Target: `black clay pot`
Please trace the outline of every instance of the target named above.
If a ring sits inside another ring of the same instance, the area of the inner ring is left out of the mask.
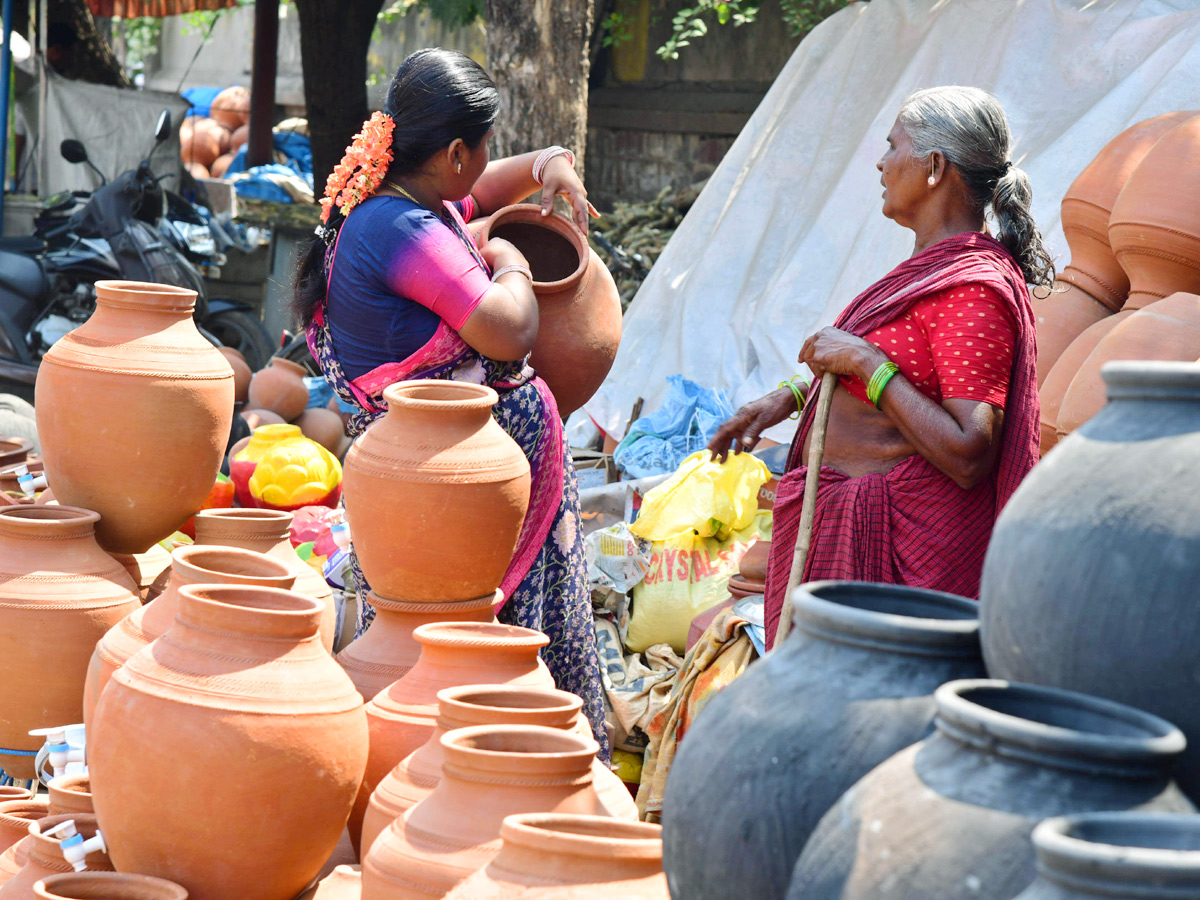
[[[865,776],[824,816],[798,859],[787,898],[800,900],[1011,900],[1035,879],[1031,831],[1040,820],[1054,816],[1101,811],[1193,812],[1193,807],[1169,776],[1186,742],[1181,732],[1168,722],[1132,708],[1076,693],[990,680],[951,682],[936,690],[936,731],[929,738],[900,752]]]
[[[1117,897],[1141,900],[1196,900],[1200,895],[1200,816],[1126,813],[1096,813],[1047,820],[1034,829],[1033,840],[1037,855],[1038,879],[1016,900],[1112,900]]]
[[[813,582],[794,592],[793,631],[783,646],[750,669],[709,703],[681,743],[667,782],[663,811],[664,864],[672,896],[678,900],[726,900],[737,897],[777,900],[785,895],[795,861],[819,819],[847,788],[881,762],[930,733],[934,714],[933,690],[948,680],[982,676],[976,602],[958,596],[898,586],[849,582]]]
[[[1104,366],[1109,404],[1039,463],[1007,504],[996,525],[983,569],[981,596],[981,636],[989,674],[995,677],[1074,690],[1122,702],[1161,716],[1181,727],[1190,742],[1176,777],[1185,791],[1200,801],[1200,704],[1197,700],[1197,649],[1200,645],[1200,491],[1200,364],[1127,362]]]

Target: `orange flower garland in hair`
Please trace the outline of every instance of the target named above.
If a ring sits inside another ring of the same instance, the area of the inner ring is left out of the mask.
[[[356,134],[341,161],[327,179],[325,195],[320,201],[322,209],[320,219],[323,224],[327,222],[335,205],[345,217],[357,205],[374,194],[382,182],[393,159],[391,144],[394,123],[391,117],[381,112],[376,112],[364,124],[361,132]]]

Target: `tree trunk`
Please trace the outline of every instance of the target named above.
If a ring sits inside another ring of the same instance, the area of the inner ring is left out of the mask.
[[[131,82],[125,74],[109,43],[97,29],[96,23],[84,0],[48,0],[48,18],[50,22],[62,22],[70,25],[79,39],[75,47],[69,76],[89,82],[119,87],[131,87]]]
[[[368,116],[367,99],[367,57],[370,41],[383,0],[296,0],[301,30],[301,58],[310,137],[313,153],[314,189],[317,198],[323,196],[326,179],[343,155],[345,150]]]
[[[558,144],[571,148],[576,155],[577,167],[582,174],[586,139],[589,56],[589,44],[593,23],[593,0],[486,0],[486,18],[488,70],[500,91],[500,111],[492,144],[493,156],[502,157]]]

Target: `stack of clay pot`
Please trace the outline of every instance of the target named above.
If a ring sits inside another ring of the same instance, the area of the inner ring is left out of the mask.
[[[1193,200],[1200,191],[1200,118],[1193,112],[1177,112],[1141,122],[1115,138],[1073,184],[1063,202],[1064,229],[1072,248],[1072,263],[1062,275],[1068,290],[1034,298],[1038,329],[1043,454],[1099,410],[1105,399],[1099,372],[1105,362],[1120,359],[1194,360],[1200,353],[1200,214]]]
[[[211,103],[210,117],[188,117],[180,127],[181,159],[194,177],[223,177],[239,148],[248,141],[249,132],[248,128],[250,99],[249,91],[239,85],[222,90]]]
[[[253,430],[261,426],[291,423],[298,426],[300,433],[324,447],[337,458],[342,459],[349,444],[342,417],[334,408],[318,407],[308,408],[309,393],[303,379],[309,374],[304,367],[285,358],[276,356],[271,359],[267,367],[247,376],[246,391],[238,400],[246,405],[240,413]]]

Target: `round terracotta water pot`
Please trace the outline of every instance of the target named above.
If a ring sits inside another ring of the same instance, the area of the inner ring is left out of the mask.
[[[287,567],[278,561],[247,550],[192,545],[180,547],[173,551],[168,587],[151,602],[136,609],[106,632],[97,644],[89,665],[84,690],[84,720],[87,725],[93,721],[96,705],[114,672],[140,651],[163,635],[172,626],[179,611],[179,592],[184,585],[215,584],[260,586],[286,590],[292,587],[295,578]]]
[[[978,633],[978,604],[966,598],[908,587],[850,582],[812,582],[793,593],[793,628],[782,648],[751,667],[707,705],[679,747],[671,769],[663,804],[665,866],[674,894],[694,900],[720,900],[736,896],[779,898],[787,891],[795,861],[822,815],[860,778],[895,753],[929,734],[935,713],[934,690],[948,680],[984,676]],[[863,716],[869,714],[871,727],[863,728]]]
[[[88,663],[96,643],[107,630],[140,606],[139,596],[124,568],[97,545],[95,530],[100,517],[92,511],[66,506],[16,506],[0,509],[0,685],[10,686],[0,710],[0,768],[15,779],[34,779],[34,753],[42,747],[45,739],[28,735],[30,730],[81,722],[83,714],[82,698]],[[3,750],[20,750],[32,755],[11,755]]]
[[[142,875],[108,872],[84,872],[53,875],[34,884],[34,895],[40,900],[188,900],[188,892],[181,886],[165,879]]]
[[[1200,191],[1200,116],[1193,116],[1165,133],[1144,156],[1141,162],[1129,176],[1112,209],[1109,227],[1109,240],[1116,257],[1129,276],[1131,286],[1125,308],[1138,309],[1178,291],[1200,293],[1200,206],[1193,201]]]
[[[459,728],[487,725],[534,725],[578,732],[590,738],[592,729],[581,716],[582,700],[573,693],[543,688],[493,685],[469,685],[438,691],[438,715],[434,732],[424,744],[392,769],[371,794],[362,829],[362,846],[369,848],[384,829],[431,793],[440,781],[445,755],[441,741],[442,735]],[[634,820],[638,818],[637,808],[624,784],[616,774],[597,758],[591,764],[594,784],[607,815]]]
[[[94,814],[94,806],[91,793],[89,776],[85,774],[57,776],[48,783],[49,805],[49,815],[56,815],[74,813]]]
[[[1111,900],[1115,898],[1137,898],[1141,900],[1176,900],[1200,896],[1200,816],[1139,813],[1093,813],[1084,815],[1053,818],[1040,823],[1032,834],[1037,856],[1038,878],[1016,900]]]
[[[89,766],[96,809],[115,864],[120,870],[171,878],[186,887],[193,900],[291,900],[315,878],[339,841],[367,759],[367,729],[360,696],[318,639],[321,605],[306,595],[264,587],[189,585],[179,589],[179,610],[171,629],[119,668],[99,699],[89,737]]]
[[[441,780],[431,793],[381,834],[364,856],[362,900],[407,900],[441,896],[492,859],[500,848],[499,833],[506,815],[540,812],[608,815],[594,787],[591,765],[598,747],[595,741],[573,732],[534,726],[478,726],[451,731],[441,738],[445,756]]]
[[[96,532],[101,546],[113,553],[141,553],[179,528],[204,503],[218,474],[230,431],[234,399],[234,376],[228,362],[198,331],[192,318],[196,292],[170,286],[128,281],[98,281],[96,309],[88,321],[56,342],[41,361],[35,392],[35,409],[47,479],[60,503],[94,510],[102,516]]]
[[[244,357],[240,352],[233,348],[227,347],[219,347],[218,350],[230,365],[234,374],[234,391],[235,403],[243,404],[247,402],[250,382],[253,374]]]
[[[19,800],[10,800],[0,804],[0,852],[5,851],[23,839],[28,835],[28,827],[30,823],[49,815],[48,802],[45,798],[37,799],[27,798]]]
[[[524,453],[492,417],[491,410],[498,398],[492,388],[468,383],[433,380],[417,380],[394,384],[383,391],[389,410],[356,440],[345,457],[343,489],[346,514],[363,574],[377,595],[401,602],[453,603],[490,596],[499,585],[511,561],[529,501],[530,467]]]
[[[253,374],[248,390],[248,402],[251,408],[270,410],[289,422],[301,415],[307,406],[309,399],[309,392],[303,381],[308,372],[303,366],[279,356],[274,356],[267,367]]]
[[[296,424],[305,436],[320,444],[340,459],[349,442],[345,429],[345,425],[340,415],[325,408],[311,408],[304,411],[296,420]]]
[[[241,548],[263,554],[284,564],[295,577],[293,590],[320,600],[325,604],[321,622],[321,640],[326,649],[333,650],[336,625],[336,610],[331,588],[319,572],[297,555],[290,541],[292,513],[283,511],[252,509],[213,509],[198,512],[195,517],[196,545],[212,545]]]
[[[603,383],[615,359],[622,331],[622,311],[619,293],[612,275],[572,222],[559,215],[542,216],[540,205],[518,204],[497,210],[487,221],[478,235],[481,244],[493,236],[513,243],[528,260],[534,281],[533,290],[538,300],[539,327],[530,362],[550,388],[564,419],[589,400]]]
[[[1200,622],[1194,614],[1196,585],[1200,577],[1200,493],[1190,489],[1200,452],[1200,364],[1115,362],[1103,369],[1109,403],[1032,470],[998,518],[985,562],[981,585],[981,637],[988,672],[995,676],[1087,692],[1145,709],[1178,724],[1190,740],[1177,777],[1186,791],[1200,799],[1200,711],[1192,692],[1194,647],[1200,640]]]
[[[1170,777],[1186,741],[1180,731],[1165,720],[1129,707],[1077,693],[993,680],[952,681],[936,690],[935,734],[893,756],[858,781],[823,817],[799,857],[787,895],[790,900],[876,900],[884,896],[905,900],[1010,900],[1034,881],[1036,864],[1030,833],[1041,819],[1055,815],[1128,810],[1182,813],[1195,810]]]
[[[378,784],[400,762],[427,741],[435,729],[438,712],[437,692],[445,688],[476,684],[504,684],[554,689],[553,677],[538,655],[549,639],[540,632],[516,626],[489,623],[453,622],[421,625],[412,634],[422,649],[416,664],[409,673],[373,697],[365,707],[371,737],[369,759],[349,823],[349,832],[356,851],[360,851],[361,829],[369,798]]]
[[[1067,349],[1085,330],[1112,315],[1113,311],[1077,286],[1056,281],[1051,291],[1035,287],[1030,293],[1031,305],[1035,316],[1038,353],[1036,367],[1039,388],[1043,388],[1045,382]]]
[[[0,900],[37,900],[33,888],[38,881],[54,875],[74,872],[73,866],[66,861],[62,854],[59,836],[49,836],[45,833],[67,821],[73,821],[77,832],[86,840],[94,837],[98,829],[97,816],[73,813],[46,817],[29,824],[27,840],[18,845],[25,850],[25,861],[20,870],[0,886]],[[113,871],[113,865],[108,855],[98,850],[88,854],[84,860],[89,871]]]
[[[670,900],[667,885],[662,869],[662,844],[659,825],[586,815],[536,813],[507,816],[500,829],[502,846],[495,858],[446,895],[447,900],[593,900],[597,898],[620,898],[624,900]],[[752,897],[746,892],[735,896]]]

